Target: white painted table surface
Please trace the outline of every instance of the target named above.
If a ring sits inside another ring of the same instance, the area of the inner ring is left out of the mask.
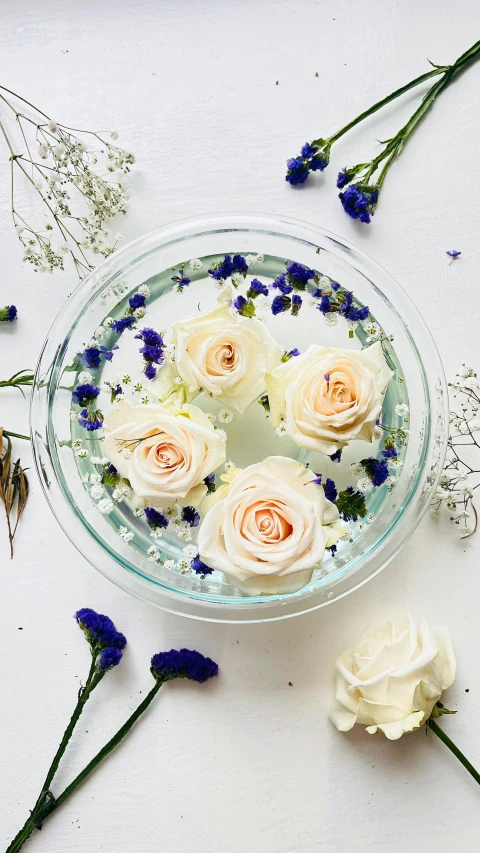
[[[335,658],[371,621],[408,610],[450,627],[458,661],[458,678],[445,699],[458,713],[441,724],[480,767],[479,572],[480,536],[462,543],[451,526],[426,518],[401,553],[382,574],[357,593],[307,616],[274,624],[238,626],[206,624],[163,613],[128,596],[101,576],[72,546],[51,515],[32,470],[30,501],[16,538],[14,563],[9,562],[2,519],[0,586],[2,671],[0,682],[0,846],[2,850],[28,814],[68,718],[88,663],[88,649],[71,616],[82,605],[110,614],[130,641],[122,666],[108,676],[89,702],[63,763],[55,790],[79,770],[123,721],[150,685],[149,657],[158,650],[186,645],[213,656],[221,666],[220,679],[202,688],[187,684],[167,686],[124,744],[29,842],[31,853],[141,853],[178,850],[184,853],[335,853],[353,849],[358,853],[390,853],[423,849],[477,851],[480,826],[480,790],[448,750],[423,729],[395,743],[357,731],[341,736],[328,720]],[[68,125],[119,130],[121,143],[138,157],[131,179],[131,211],[119,225],[127,241],[171,220],[208,211],[249,210],[286,214],[323,225],[365,249],[395,276],[427,319],[450,376],[463,359],[479,367],[479,188],[480,64],[470,70],[440,98],[388,177],[375,220],[370,227],[358,226],[342,213],[333,181],[338,168],[373,156],[376,138],[385,139],[409,113],[418,94],[408,95],[401,110],[391,110],[337,144],[329,170],[296,192],[284,182],[284,162],[305,140],[333,131],[376,100],[427,69],[426,56],[440,64],[452,61],[479,37],[480,12],[477,0],[356,0],[153,0],[93,2],[2,0],[0,24],[1,83],[19,92]],[[2,149],[0,184],[0,303],[14,302],[20,310],[18,324],[0,330],[1,378],[34,364],[50,325],[76,281],[73,272],[41,277],[22,264],[9,213],[6,150]],[[27,407],[18,394],[1,393],[1,422],[16,431],[27,432]],[[462,259],[448,266],[445,251],[461,249]],[[27,448],[16,442],[25,464],[31,462]]]

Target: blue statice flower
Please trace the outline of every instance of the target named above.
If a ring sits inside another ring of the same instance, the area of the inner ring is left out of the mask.
[[[315,271],[306,267],[298,262],[289,262],[286,268],[286,274],[288,282],[295,290],[305,290],[307,286],[308,281],[315,278]]]
[[[331,478],[327,478],[324,486],[325,494],[326,499],[334,503],[336,502],[337,498],[337,489],[335,483]]]
[[[316,307],[321,313],[325,315],[329,313],[331,309],[330,300],[328,295],[323,295],[320,300]]]
[[[14,305],[10,305],[0,309],[0,322],[13,322],[17,317],[17,309]]]
[[[172,281],[176,282],[178,291],[182,291],[184,287],[188,286],[191,282],[191,279],[184,275],[184,270],[180,269],[178,274],[171,277]]]
[[[144,308],[146,304],[146,300],[145,296],[140,293],[136,293],[128,300],[130,308],[133,310]]]
[[[82,407],[87,407],[97,398],[100,393],[100,388],[90,383],[85,383],[77,386],[72,393],[72,401]]]
[[[295,293],[292,297],[292,307],[291,312],[293,316],[297,316],[299,312],[300,308],[302,304],[302,299],[300,295],[296,294]]]
[[[273,316],[287,311],[290,309],[292,302],[289,296],[283,295],[277,295],[273,300],[271,304],[271,309]]]
[[[214,472],[213,472],[206,477],[203,482],[207,487],[207,494],[210,494],[216,491],[216,476]]]
[[[398,456],[398,452],[395,447],[392,447],[382,451],[382,456],[387,459],[393,459],[397,457]]]
[[[343,192],[339,194],[339,197],[345,212],[353,219],[358,219],[364,223],[370,223],[373,214],[378,200],[378,190],[367,185],[356,184],[352,184]]]
[[[281,363],[285,363],[291,359],[292,357],[296,357],[300,355],[300,350],[299,352],[298,348],[295,348],[289,351],[285,351],[282,357],[281,358]]]
[[[233,302],[233,306],[238,312],[242,316],[252,318],[255,314],[255,307],[251,298],[247,299],[243,296],[239,294]]]
[[[378,487],[385,483],[389,475],[387,460],[378,460],[373,457],[369,457],[369,458],[361,460],[360,464],[362,465],[372,482],[373,486]]]
[[[303,184],[307,179],[311,171],[323,171],[328,166],[329,160],[329,146],[326,146],[322,139],[319,142],[305,143],[302,147],[300,156],[293,158],[287,159],[287,172],[285,180],[293,186]]]
[[[363,306],[359,308],[355,308],[353,304],[353,292],[347,292],[341,307],[340,312],[346,319],[353,322],[358,321],[363,321],[367,319],[369,315],[369,310],[368,306]]]
[[[89,413],[85,407],[81,412],[78,421],[79,425],[86,429],[88,431],[94,431],[102,428],[104,419],[103,413],[99,410],[96,410]]]
[[[192,527],[198,527],[200,520],[200,516],[193,506],[187,506],[183,507],[181,517],[183,521]]]
[[[339,463],[341,460],[342,449],[340,447],[335,453],[329,456],[329,457],[332,462]],[[327,376],[328,374],[324,375]],[[329,380],[328,378],[327,383]]]
[[[213,569],[206,565],[200,558],[198,553],[191,562],[190,567],[195,573],[206,576],[213,573]]]
[[[457,256],[461,255],[461,251],[455,250],[450,250],[445,253],[450,257],[453,258],[459,257]]]
[[[279,274],[272,284],[272,287],[279,290],[283,295],[287,295],[291,293],[293,289],[291,285],[287,283],[286,274]]]
[[[322,485],[322,474],[315,474],[314,480],[313,478],[310,482],[312,484]]]
[[[98,347],[87,347],[83,352],[78,355],[78,359],[81,364],[87,368],[92,369],[98,369],[101,363],[101,355],[100,351]]]
[[[151,660],[151,671],[154,678],[164,681],[172,680],[176,678],[187,678],[198,683],[202,683],[218,675],[218,665],[211,659],[195,651],[184,648],[180,650],[172,650],[154,655]]]
[[[266,413],[270,412],[270,408],[269,399],[267,394],[263,394],[259,399],[258,402],[264,409]]]
[[[338,282],[332,281],[330,283],[332,290],[337,291],[340,289],[340,285]]]
[[[247,289],[247,296],[254,299],[261,294],[265,296],[269,295],[268,287],[257,279],[256,278],[251,281],[248,291]]]
[[[164,360],[164,344],[162,336],[152,328],[146,327],[139,332],[134,339],[140,339],[144,342],[144,346],[140,348],[139,352],[141,353],[146,364],[144,372],[145,376],[152,381],[156,376],[156,369],[153,364],[161,365]]]
[[[149,526],[154,529],[158,529],[162,528],[164,529],[168,527],[169,521],[167,517],[156,509],[152,507],[146,507],[144,511]]]
[[[97,662],[97,666],[101,671],[106,672],[119,664],[122,658],[122,652],[118,648],[110,647],[105,647],[99,655]]]
[[[127,329],[131,329],[135,324],[136,318],[130,315],[131,316],[125,316],[113,322],[111,328],[113,332],[118,334],[122,333]]]
[[[334,556],[337,551],[337,545],[335,544],[333,544],[329,546],[326,546],[326,550],[330,552]]]
[[[119,650],[123,650],[127,642],[125,637],[122,633],[117,631],[113,622],[109,617],[99,613],[89,608],[83,608],[75,613],[75,619],[83,631],[90,645],[95,649],[111,647]]]
[[[345,168],[338,173],[336,185],[338,189],[342,189],[353,179],[354,173]]]
[[[223,261],[216,264],[213,268],[208,270],[208,273],[216,280],[223,280],[229,277],[234,273],[241,273],[244,278],[248,270],[248,265],[245,258],[241,255],[237,254],[232,257],[228,254],[226,254]]]

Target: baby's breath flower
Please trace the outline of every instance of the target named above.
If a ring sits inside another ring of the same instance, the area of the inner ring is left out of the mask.
[[[88,371],[81,371],[78,375],[78,383],[81,384],[88,384],[92,382],[93,378],[92,374]]]
[[[150,530],[150,537],[154,539],[158,539],[162,537],[163,533],[161,529],[162,528],[157,527]]]
[[[149,556],[149,560],[153,562],[158,562],[160,559],[160,552],[158,548],[154,546],[150,546],[147,551],[147,552]]]
[[[92,498],[96,500],[102,497],[105,491],[104,486],[101,484],[95,483],[90,489],[90,494]],[[91,479],[93,475],[92,474],[90,479]]]
[[[133,540],[134,536],[134,532],[130,530],[125,526],[120,526],[118,530],[118,534],[123,541],[129,543]]]
[[[188,560],[183,559],[181,559],[177,561],[177,566],[180,571],[186,571],[190,568],[190,564]]]
[[[382,438],[383,434],[383,429],[378,425],[377,424],[374,428],[373,435],[374,439],[379,440]]]
[[[222,440],[226,442],[227,440],[227,436],[224,430],[217,428],[215,428],[216,432],[216,435],[220,437],[221,439]]]
[[[203,268],[203,264],[201,260],[197,258],[194,258],[190,260],[189,265],[191,270],[193,271],[197,271]]]
[[[76,451],[76,455],[80,458],[82,459],[87,458],[89,454],[88,450],[84,448],[81,448]]]
[[[90,476],[90,482],[93,484],[97,484],[101,483],[102,479],[102,474],[101,474],[97,472],[93,472]]]
[[[205,414],[206,416],[212,424],[216,421],[216,417],[217,417],[214,413],[210,412],[206,412]]]
[[[218,418],[221,423],[227,424],[231,422],[233,418],[233,414],[231,410],[225,407],[218,412]]]
[[[361,477],[357,482],[357,487],[358,491],[366,494],[372,491],[374,487],[372,481],[369,477]]]
[[[107,514],[111,513],[114,508],[114,504],[112,500],[108,498],[103,498],[97,503],[97,508],[101,514]]]
[[[72,441],[72,446],[74,449],[78,449],[82,447],[82,440],[80,439],[76,439]]]
[[[397,404],[395,407],[395,411],[398,416],[403,418],[407,415],[409,411],[409,407],[405,404]]]
[[[175,566],[175,562],[173,559],[169,558],[170,559],[165,560],[164,565],[165,569],[169,570],[173,570]]]
[[[87,483],[90,482],[90,475],[88,472],[81,474],[81,479],[83,483]]]
[[[182,549],[182,553],[186,559],[193,559],[199,551],[195,545],[187,545]]]

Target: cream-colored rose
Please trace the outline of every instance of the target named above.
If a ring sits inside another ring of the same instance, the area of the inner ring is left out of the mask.
[[[203,388],[241,412],[265,391],[265,375],[280,363],[282,352],[262,322],[253,318],[245,318],[231,311],[224,304],[210,312],[174,323],[172,341],[175,346],[175,364],[179,374],[189,389]]]
[[[387,623],[376,631],[365,634],[359,642],[340,656],[336,664],[336,699],[342,707],[332,714],[332,720],[340,732],[349,731],[355,723],[364,724],[367,732],[373,734],[380,730],[392,741],[426,723],[442,692],[455,682],[456,663],[447,626],[430,627],[424,617],[418,625],[412,615],[408,613],[396,623]]]
[[[314,476],[310,470],[294,460],[286,457],[272,456],[263,462],[229,472],[225,484],[205,501],[207,512],[199,531],[198,546],[200,557],[207,565],[222,572],[232,584],[250,595],[288,593],[297,591],[310,581],[314,569],[321,564],[326,544],[326,525],[338,520],[338,512],[335,506],[325,499],[323,487],[311,482]],[[338,538],[344,531],[337,530],[331,533]]]
[[[335,349],[312,344],[303,354],[279,365],[267,377],[267,387],[272,423],[275,428],[284,418],[287,433],[299,446],[330,455],[342,448],[355,438],[372,441],[375,424],[381,412],[383,397],[392,374],[385,361],[380,341],[362,351]]]
[[[160,405],[142,405],[134,406],[127,401],[122,401],[118,406],[110,411],[105,418],[104,425],[105,438],[103,450],[104,454],[116,468],[120,475],[129,480],[135,495],[135,502],[142,506],[165,507],[177,502],[183,505],[197,505],[207,492],[204,479],[226,460],[225,441],[216,431],[204,413],[197,406],[185,404],[175,415]]]

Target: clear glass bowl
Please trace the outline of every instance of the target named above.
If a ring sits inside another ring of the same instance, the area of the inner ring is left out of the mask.
[[[142,237],[111,256],[78,286],[53,324],[38,362],[31,403],[31,433],[37,471],[50,507],[61,526],[78,550],[107,578],[137,597],[169,611],[204,620],[226,622],[255,622],[281,619],[314,610],[360,587],[388,564],[417,526],[430,501],[442,469],[446,447],[448,415],[446,385],[439,354],[425,324],[409,298],[390,275],[363,252],[321,228],[294,219],[256,214],[220,214],[179,221]],[[316,269],[355,293],[356,299],[368,306],[381,327],[394,338],[394,348],[406,384],[410,405],[408,446],[395,486],[372,525],[342,548],[328,572],[318,572],[309,585],[293,594],[248,598],[222,579],[215,582],[192,575],[176,574],[152,563],[120,539],[106,518],[98,512],[81,482],[71,439],[71,379],[68,369],[106,315],[104,292],[121,281],[127,288],[127,294],[165,270],[193,258],[234,252],[287,258]]]

